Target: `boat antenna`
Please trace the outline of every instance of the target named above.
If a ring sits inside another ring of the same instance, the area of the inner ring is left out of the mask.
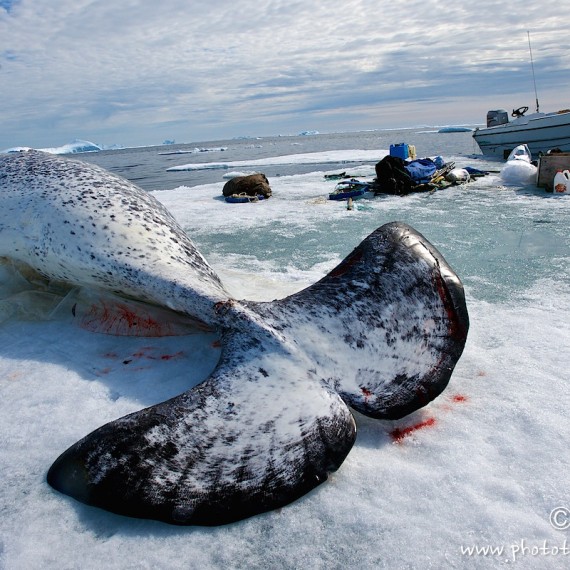
[[[527,33],[529,48],[531,65],[533,81],[534,85],[535,96],[536,106],[536,111],[538,114],[539,110],[539,103],[538,99],[536,83],[534,67],[533,60],[531,44],[530,39],[530,34],[528,30],[527,29]]]

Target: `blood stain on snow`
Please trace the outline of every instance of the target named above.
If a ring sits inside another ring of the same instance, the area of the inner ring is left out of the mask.
[[[173,354],[165,354],[160,356],[160,359],[163,360],[170,360],[182,357],[184,354],[183,350],[178,352]]]
[[[173,353],[167,353],[161,354],[159,348],[150,346],[145,346],[125,358],[125,355],[120,355],[115,352],[108,352],[103,354],[103,358],[110,359],[117,359],[122,361],[122,364],[127,365],[132,363],[133,361],[141,359],[155,361],[168,361],[182,358],[186,355],[183,350]]]
[[[158,350],[157,348],[151,346],[147,347],[143,347],[138,351],[132,354],[133,358],[145,359],[150,360],[158,360],[167,361],[183,357],[184,355],[184,351],[179,351],[175,353],[169,354],[155,354]]]
[[[391,437],[395,443],[402,443],[404,438],[419,430],[434,426],[436,424],[436,420],[434,417],[430,417],[425,420],[416,424],[406,427],[399,428],[401,427],[396,428],[389,433]]]
[[[361,387],[361,391],[364,396],[366,402],[369,398],[373,396],[373,393],[365,387]]]
[[[417,431],[433,426],[437,423],[436,419],[432,416],[421,422],[405,427],[398,427],[392,430],[389,435],[395,443],[402,443],[405,438]],[[458,393],[451,396],[451,402],[454,404],[463,404],[469,402],[469,397],[463,394]],[[453,408],[448,404],[444,404],[440,410],[444,412],[449,412]]]

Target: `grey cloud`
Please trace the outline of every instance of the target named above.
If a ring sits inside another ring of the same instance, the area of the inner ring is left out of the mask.
[[[495,1],[481,0],[476,4],[451,4],[436,0],[410,0],[404,5],[382,0],[332,0],[326,3],[303,0],[217,0],[189,5],[185,0],[130,0],[119,3],[65,0],[47,4],[24,0],[14,3],[0,0],[6,16],[0,11],[0,77],[4,97],[11,105],[0,109],[0,149],[19,144],[54,146],[76,128],[90,129],[80,136],[101,141],[101,136],[121,132],[126,144],[152,144],[158,128],[172,129],[169,138],[183,139],[176,131],[185,132],[190,121],[195,137],[243,135],[244,125],[275,132],[298,132],[318,115],[341,118],[344,123],[354,118],[353,128],[367,128],[366,117],[373,118],[389,107],[392,118],[404,126],[409,119],[404,105],[429,101],[431,118],[439,115],[444,123],[450,97],[464,101],[465,122],[483,117],[485,101],[510,92],[517,106],[521,93],[528,92],[530,77],[525,27],[532,21],[533,51],[540,91],[546,97],[569,89],[566,62],[570,39],[561,18],[562,9],[558,0],[545,0],[520,12],[498,10]]]

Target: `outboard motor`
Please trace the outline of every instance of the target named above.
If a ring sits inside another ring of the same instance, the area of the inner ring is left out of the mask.
[[[499,110],[492,110],[488,111],[487,116],[487,127],[491,127],[499,125],[506,124],[509,122],[508,114],[506,110],[501,109]]]

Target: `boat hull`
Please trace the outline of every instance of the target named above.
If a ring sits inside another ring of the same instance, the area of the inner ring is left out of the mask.
[[[560,112],[558,113],[542,114],[540,113],[521,117],[506,124],[485,128],[476,129],[472,135],[484,155],[506,158],[515,147],[521,144],[526,144],[534,156],[554,148],[558,148],[563,151],[570,151],[570,112]]]

